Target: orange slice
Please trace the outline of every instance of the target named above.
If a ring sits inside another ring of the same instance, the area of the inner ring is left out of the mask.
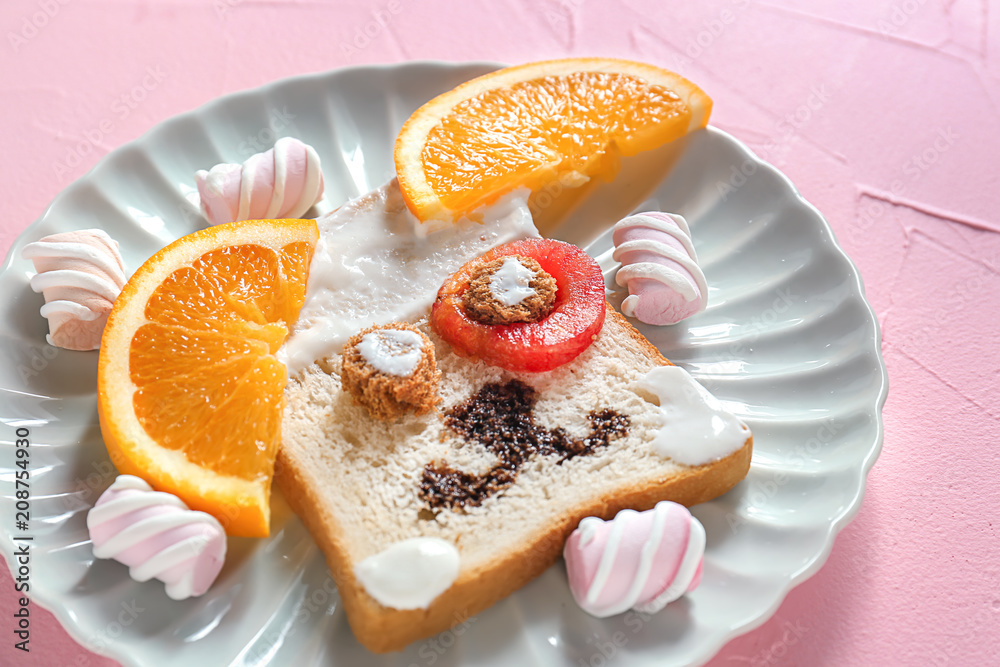
[[[619,156],[630,156],[659,147],[707,124],[713,102],[695,84],[672,72],[643,63],[606,58],[577,58],[539,62],[503,69],[472,80],[435,98],[412,114],[397,137],[394,155],[399,183],[408,207],[421,221],[458,218],[522,185],[536,193],[557,182],[548,199],[598,179],[610,181],[618,171]]]
[[[218,225],[182,238],[155,254],[131,277],[115,303],[103,335],[98,368],[98,412],[103,436],[112,461],[121,473],[138,475],[158,490],[178,495],[189,507],[213,514],[232,536],[267,536],[269,531],[269,491],[279,439],[286,369],[274,355],[285,339],[303,303],[309,265],[319,234],[314,220],[259,220]]]

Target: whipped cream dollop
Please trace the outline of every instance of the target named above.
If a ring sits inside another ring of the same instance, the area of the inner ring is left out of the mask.
[[[21,256],[32,261],[37,272],[30,280],[31,289],[44,295],[45,303],[40,312],[48,320],[49,330],[46,340],[52,345],[73,350],[98,350],[107,318],[115,301],[126,281],[125,266],[117,243],[99,228],[50,235],[24,247]]]
[[[571,592],[582,609],[591,615],[601,618],[619,614],[631,608],[644,613],[655,613],[687,592],[695,589],[700,582],[706,538],[704,528],[684,506],[668,501],[661,501],[651,510],[640,512],[628,509],[620,511],[611,522],[595,517],[584,518],[563,547]]]
[[[203,512],[190,510],[180,499],[171,494],[155,491],[143,480],[135,476],[121,475],[101,496],[86,518],[95,557],[114,559],[128,566],[131,578],[143,582],[155,577],[165,583],[167,596],[177,600],[204,594],[217,576],[224,562],[227,544],[224,529],[215,518]]]
[[[407,377],[414,372],[423,356],[423,339],[418,332],[400,329],[381,329],[365,334],[356,347],[364,360],[379,372],[392,376]]]
[[[456,580],[460,567],[460,557],[456,546],[442,539],[431,537],[417,537],[398,542],[379,553],[363,560],[355,566],[355,575],[368,594],[383,606],[403,610],[426,608]]]
[[[647,212],[628,216],[613,227],[614,259],[623,263],[616,275],[617,284],[628,288],[630,295],[622,302],[621,309],[626,316],[634,317],[647,324],[663,325],[676,323],[706,308],[708,288],[705,276],[697,261],[688,224],[682,216],[659,212]]]
[[[272,149],[252,156],[241,165],[225,163],[216,165],[210,171],[202,170],[196,171],[195,178],[203,209],[210,223],[217,224],[250,219],[299,218],[323,197],[324,181],[318,154],[312,147],[295,138],[285,137],[278,140]]]
[[[660,427],[652,443],[654,450],[660,455],[686,465],[697,466],[718,460],[740,449],[751,435],[749,427],[724,407],[720,401],[683,369],[677,366],[665,366],[652,369],[637,382],[637,388],[657,397]]]
[[[489,289],[492,296],[499,302],[508,307],[516,306],[537,292],[529,285],[535,275],[534,271],[527,268],[515,257],[506,257],[501,265],[490,277]]]
[[[520,189],[507,195],[494,204],[476,212],[480,222],[463,219],[453,223],[421,223],[407,208],[395,179],[376,190],[348,202],[335,211],[318,219],[320,237],[311,262],[305,301],[292,333],[278,354],[292,376],[313,362],[338,354],[350,336],[371,325],[413,321],[427,314],[443,282],[468,260],[499,244],[539,235],[527,206],[527,189]]]

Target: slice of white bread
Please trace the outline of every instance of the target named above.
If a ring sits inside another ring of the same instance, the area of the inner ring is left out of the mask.
[[[292,508],[302,518],[325,555],[355,636],[373,652],[393,651],[455,625],[515,591],[557,560],[567,537],[586,515],[610,519],[622,508],[649,509],[662,499],[693,505],[721,495],[745,477],[750,465],[752,436],[738,450],[717,461],[690,468],[658,455],[651,445],[660,423],[655,398],[635,385],[651,368],[671,364],[610,305],[603,329],[593,344],[573,361],[548,373],[516,374],[459,357],[422,322],[418,324],[434,343],[441,376],[439,411],[386,423],[373,419],[340,386],[338,356],[310,366],[288,383],[276,479]],[[443,461],[462,471],[483,472],[497,460],[482,444],[467,442],[445,425],[444,413],[477,393],[484,385],[516,378],[536,389],[535,423],[549,429],[564,428],[573,437],[584,438],[590,429],[587,414],[609,408],[629,419],[628,432],[587,454],[560,461],[559,455],[534,456],[524,465],[514,483],[475,506],[431,509],[419,492],[426,464]],[[425,609],[400,610],[383,606],[368,594],[355,575],[356,564],[397,542],[418,536],[441,538],[457,546],[461,565],[457,579]]]

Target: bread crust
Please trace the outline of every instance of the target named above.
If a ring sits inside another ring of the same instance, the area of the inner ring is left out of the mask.
[[[477,567],[463,570],[454,583],[425,609],[399,610],[382,606],[369,595],[356,579],[343,531],[334,508],[326,507],[320,492],[321,486],[312,469],[285,447],[280,448],[276,465],[275,478],[290,506],[303,521],[325,555],[328,566],[338,587],[348,620],[357,639],[374,653],[398,651],[415,641],[435,634],[461,623],[519,589],[550,567],[560,556],[566,539],[584,517],[593,516],[611,520],[622,509],[648,510],[660,501],[669,500],[689,506],[710,500],[728,491],[746,476],[751,463],[752,441],[751,435],[740,449],[721,459],[701,466],[688,467],[667,476],[635,482],[625,482],[613,490],[575,506],[525,540]],[[621,315],[609,305],[607,316],[618,321],[628,336],[661,365],[672,364]]]

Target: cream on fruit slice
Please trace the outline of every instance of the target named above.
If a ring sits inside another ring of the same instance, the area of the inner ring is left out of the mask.
[[[321,235],[310,268],[305,301],[295,327],[279,354],[292,376],[314,362],[338,354],[349,337],[368,326],[400,321],[411,321],[427,314],[443,282],[468,260],[497,245],[524,238],[539,236],[527,206],[528,191],[521,189],[476,212],[480,223],[464,219],[452,224],[420,223],[407,208],[395,180],[347,203],[317,221]]]

